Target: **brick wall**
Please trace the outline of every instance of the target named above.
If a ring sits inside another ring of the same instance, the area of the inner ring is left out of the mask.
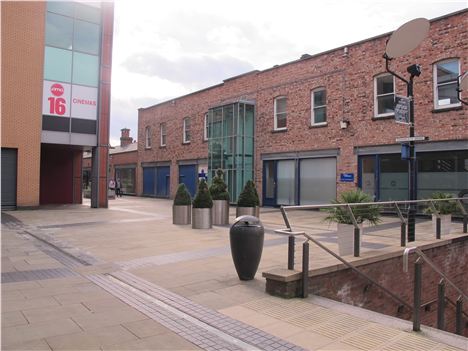
[[[309,281],[309,290],[311,294],[317,295],[403,319],[412,320],[412,309],[406,307],[399,309],[400,304],[379,288],[371,285],[369,281],[350,269],[343,269],[335,272],[310,276]],[[368,264],[359,265],[358,269],[369,276],[411,306],[413,305],[414,267],[414,263],[417,258],[415,254],[411,254],[409,260],[409,269],[407,273],[403,272],[402,252],[395,257],[384,259]],[[460,289],[464,292],[468,291],[468,272],[466,268],[468,264],[468,237],[464,236],[431,248],[423,250],[424,254]],[[432,301],[427,307],[421,309],[421,324],[437,327],[437,294],[438,284],[441,278],[427,263],[423,263],[422,292],[422,305]],[[301,280],[293,280],[287,283],[267,278],[266,290],[269,294],[285,297],[291,297],[300,296],[302,287]],[[455,307],[449,302],[446,306],[445,322],[447,331],[455,332]],[[455,303],[459,295],[450,285],[446,284],[446,296]],[[468,319],[464,317],[464,335],[468,337]],[[464,312],[468,314],[467,302],[465,301]]]
[[[17,206],[39,206],[40,172],[40,162],[42,99],[43,62],[44,50],[45,2],[12,2],[1,2],[2,64],[1,87],[2,94],[1,103],[1,143],[3,147],[18,149],[17,183]]]
[[[340,148],[340,154],[337,160],[337,174],[351,172],[355,173],[357,169],[357,157],[354,153],[355,146],[365,146],[395,144],[395,138],[408,136],[408,127],[394,122],[392,118],[374,119],[374,76],[385,72],[385,61],[382,57],[388,34],[348,46],[348,56],[341,48],[259,72],[255,71],[249,74],[226,80],[222,84],[157,105],[139,110],[139,158],[141,162],[171,161],[171,194],[175,192],[177,177],[176,160],[206,158],[208,154],[207,143],[203,141],[203,126],[204,114],[212,107],[241,99],[256,100],[255,179],[261,197],[262,168],[261,155],[267,153],[329,149]],[[391,61],[391,69],[406,77],[406,67],[414,63],[422,64],[422,75],[415,79],[415,118],[416,134],[427,136],[433,141],[456,140],[468,140],[468,116],[465,106],[442,112],[433,112],[433,64],[441,60],[456,57],[460,59],[461,73],[468,70],[468,12],[464,11],[447,17],[432,21],[429,34],[420,47],[405,57]],[[311,110],[311,90],[324,86],[327,91],[327,126],[318,128],[310,126]],[[276,96],[286,96],[288,100],[288,119],[287,132],[273,132],[273,101]],[[192,117],[192,142],[188,145],[182,145],[182,119],[187,116]],[[159,126],[161,122],[167,122],[167,147],[159,148]],[[153,144],[151,149],[144,149],[144,132],[146,125],[151,127]],[[406,95],[406,86],[396,79],[396,94]],[[344,116],[351,122],[346,130],[340,129],[339,122]],[[338,192],[357,184],[337,182]],[[139,194],[141,194],[141,178],[139,180]]]

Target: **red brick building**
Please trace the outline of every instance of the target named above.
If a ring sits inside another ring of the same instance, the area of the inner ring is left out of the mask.
[[[221,84],[156,105],[139,109],[138,132],[138,158],[141,171],[138,176],[137,195],[174,196],[178,182],[185,182],[191,189],[202,169],[210,175],[219,167],[224,169],[234,200],[247,179],[254,179],[264,205],[327,203],[341,191],[358,186],[379,200],[408,198],[408,162],[401,159],[401,145],[396,138],[409,136],[408,125],[394,123],[394,95],[406,95],[406,85],[387,73],[383,56],[389,33],[314,55],[303,55],[300,59],[261,71],[255,71],[225,80]],[[429,141],[416,144],[418,198],[428,197],[434,190],[457,193],[468,188],[468,116],[466,107],[458,101],[456,88],[459,76],[468,70],[468,11],[464,10],[431,20],[429,34],[419,47],[407,55],[390,61],[391,69],[406,77],[406,67],[415,63],[422,65],[422,75],[414,79],[415,135],[428,137]]]
[[[110,82],[111,74],[114,8],[112,2],[64,2],[2,1],[1,6],[2,60],[2,119],[1,123],[2,179],[2,208],[31,207],[48,204],[82,203],[82,155],[85,150],[93,153],[93,176],[92,207],[107,207],[107,158],[109,139]]]

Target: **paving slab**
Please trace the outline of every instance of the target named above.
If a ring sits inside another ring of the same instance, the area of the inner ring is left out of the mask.
[[[45,267],[68,268],[78,276],[7,283],[2,283],[2,316],[2,349],[77,349],[102,349],[117,350],[130,349],[173,350],[188,349],[225,350],[261,348],[267,350],[298,349],[323,350],[404,350],[408,349],[447,350],[467,349],[463,339],[450,340],[451,344],[429,335],[411,333],[407,324],[383,324],[367,317],[368,312],[357,313],[336,307],[334,302],[325,304],[313,299],[284,300],[266,295],[262,271],[285,267],[287,260],[287,240],[273,231],[285,226],[277,209],[269,209],[262,212],[261,219],[267,229],[262,260],[254,280],[246,282],[238,280],[230,255],[228,227],[215,227],[209,230],[191,230],[190,226],[174,226],[171,222],[171,200],[125,197],[110,202],[110,209],[90,209],[87,201],[82,205],[50,207],[32,211],[8,212],[17,219],[14,223],[2,225],[2,273],[33,270]],[[395,218],[385,218],[382,228],[367,228],[362,253],[363,258],[371,259],[375,256],[400,250],[399,233]],[[323,213],[299,210],[289,216],[295,228],[306,229],[333,251],[337,249],[335,227],[323,221]],[[311,267],[329,267],[339,263],[332,257],[311,249]],[[138,280],[132,281],[114,280],[121,273],[131,273]],[[433,234],[419,236],[415,244],[434,242]],[[418,222],[418,232],[430,230],[430,221]],[[302,253],[298,242],[295,261],[300,262]],[[235,209],[231,207],[230,216],[232,222]],[[243,337],[244,343],[234,344]],[[38,244],[37,237],[46,241]],[[204,322],[196,326],[196,320]]]

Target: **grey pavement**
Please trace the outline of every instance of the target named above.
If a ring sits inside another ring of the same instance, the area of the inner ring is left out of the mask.
[[[11,350],[302,350],[467,350],[467,339],[424,327],[422,333],[411,332],[411,323],[318,297],[286,300],[266,295],[262,272],[287,267],[287,239],[273,232],[285,226],[277,209],[265,209],[260,216],[266,229],[264,252],[257,275],[253,281],[239,281],[230,256],[228,227],[215,227],[209,230],[193,230],[188,226],[172,225],[171,200],[125,197],[110,201],[110,209],[90,209],[89,205],[49,206],[34,210],[2,213],[2,349]],[[383,227],[370,229],[363,238],[362,259],[370,259],[384,253],[400,250],[397,218],[386,218]],[[324,222],[321,212],[291,212],[291,222],[294,228],[305,230],[333,250],[337,249],[335,228]],[[319,269],[338,264],[333,257],[312,248],[311,266]],[[416,245],[434,242],[433,234],[419,235]],[[418,232],[430,233],[430,222],[418,223]],[[456,227],[454,237],[461,234],[461,225]],[[235,210],[231,209],[231,223]],[[302,253],[298,250],[297,261]]]

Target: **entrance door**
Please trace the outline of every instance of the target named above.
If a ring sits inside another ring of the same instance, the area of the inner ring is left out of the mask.
[[[156,171],[156,167],[144,167],[143,170],[143,195],[155,196],[155,183]]]
[[[197,169],[196,165],[179,165],[179,184],[184,183],[186,187],[190,193],[192,197],[194,197],[196,192],[197,184]]]
[[[16,209],[16,192],[17,186],[16,182],[17,178],[17,149],[12,149],[2,148],[1,151],[1,209]]]
[[[169,195],[170,177],[170,167],[168,166],[159,166],[161,167],[157,167],[157,172],[156,170],[157,175],[156,194],[156,196],[161,197],[168,197]]]
[[[263,206],[276,206],[276,161],[264,161],[263,170]]]

